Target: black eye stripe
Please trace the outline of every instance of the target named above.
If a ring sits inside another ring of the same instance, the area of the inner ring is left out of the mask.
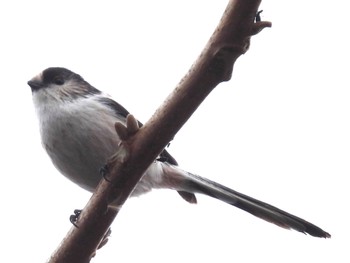
[[[53,79],[53,83],[57,85],[63,85],[64,84],[64,80],[63,77],[59,76],[57,76]]]

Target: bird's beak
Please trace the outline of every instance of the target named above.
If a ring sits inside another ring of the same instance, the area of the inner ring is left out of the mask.
[[[33,92],[38,90],[44,87],[43,83],[42,82],[35,79],[33,79],[27,82],[30,87],[31,87],[32,91]]]

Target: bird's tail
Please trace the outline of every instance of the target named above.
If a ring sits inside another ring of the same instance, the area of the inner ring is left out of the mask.
[[[193,193],[199,193],[207,195],[225,202],[239,208],[260,218],[284,228],[291,229],[317,237],[330,238],[331,235],[315,225],[303,219],[286,212],[278,208],[243,194],[217,183],[202,177],[183,171],[182,170],[183,176],[181,186],[179,193],[183,198],[192,203],[197,202]]]

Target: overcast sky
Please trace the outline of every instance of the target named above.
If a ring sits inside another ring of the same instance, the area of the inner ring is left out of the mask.
[[[262,2],[262,19],[273,22],[273,27],[253,37],[249,51],[238,59],[234,69],[232,80],[218,86],[176,136],[169,149],[184,169],[219,182],[239,191],[270,203],[316,224],[333,235],[329,240],[315,238],[276,227],[245,212],[205,196],[198,196],[198,205],[191,205],[185,202],[173,191],[160,190],[128,201],[113,224],[111,240],[97,255],[93,262],[296,262],[349,262],[349,207],[350,141],[349,28],[348,1],[269,1]],[[0,200],[2,211],[1,224],[2,262],[45,262],[70,228],[69,216],[75,208],[83,208],[90,196],[58,173],[41,147],[38,126],[27,81],[49,66],[63,66],[81,75],[94,86],[109,93],[141,121],[145,123],[187,71],[206,43],[217,24],[228,1],[181,0],[177,1],[19,1],[0,2],[0,22],[1,122],[2,191]]]

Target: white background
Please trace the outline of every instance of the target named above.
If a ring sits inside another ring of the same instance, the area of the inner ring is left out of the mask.
[[[252,38],[250,50],[236,61],[232,81],[218,86],[178,134],[169,149],[183,168],[270,203],[313,222],[332,234],[332,239],[325,240],[282,229],[256,218],[245,212],[204,196],[198,196],[199,205],[186,204],[175,192],[162,190],[128,201],[115,221],[110,242],[99,252],[93,262],[343,262],[349,262],[349,185],[350,159],[349,8],[347,1],[269,1],[262,2],[263,19],[273,21],[273,27]],[[78,73],[94,86],[110,94],[143,122],[147,120],[184,75],[198,55],[218,23],[227,1],[180,0],[175,1],[23,1],[0,2],[1,142],[1,212],[0,237],[2,245],[1,262],[45,262],[70,228],[69,216],[75,208],[82,208],[91,195],[75,186],[56,171],[41,147],[36,118],[27,81],[48,66],[64,66]]]

